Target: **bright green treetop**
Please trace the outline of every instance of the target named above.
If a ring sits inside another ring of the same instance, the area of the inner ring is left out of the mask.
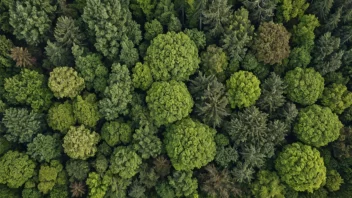
[[[41,193],[46,194],[51,190],[52,190],[55,184],[56,184],[59,177],[59,171],[60,173],[63,169],[62,163],[61,165],[60,162],[56,160],[52,160],[50,163],[50,165],[48,164],[42,164],[39,170],[39,181],[38,188]]]
[[[105,140],[108,145],[112,147],[122,143],[127,144],[131,141],[132,137],[132,133],[131,124],[120,121],[111,121],[104,123],[104,124],[101,130],[101,136],[103,140]]]
[[[0,184],[7,184],[8,187],[13,188],[17,188],[21,187],[24,183],[34,175],[35,171],[35,163],[30,159],[28,155],[21,153],[17,151],[9,151],[3,155],[0,159]]]
[[[325,183],[326,179],[326,168],[324,164],[324,161],[320,154],[318,150],[310,146],[299,143],[294,143],[284,147],[283,151],[279,154],[275,162],[275,167],[282,181],[286,183],[290,187],[297,191],[305,191],[312,192],[318,189]]]
[[[153,79],[150,68],[148,65],[138,62],[134,67],[132,70],[132,79],[133,85],[135,88],[139,88],[145,91],[150,87],[153,82]]]
[[[5,79],[4,87],[6,92],[5,95],[9,102],[16,104],[25,104],[30,105],[33,109],[38,110],[43,110],[49,107],[51,102],[52,94],[46,84],[47,83],[44,75],[32,70],[24,69],[21,73],[14,76],[10,78]]]
[[[303,142],[310,145],[317,147],[324,146],[330,142],[334,141],[338,138],[340,134],[340,130],[343,126],[339,119],[337,115],[333,113],[329,108],[316,105],[312,105],[303,109],[301,109],[299,113],[297,122],[294,127],[294,131],[299,139]]]
[[[76,98],[73,103],[73,112],[76,119],[79,124],[83,124],[86,126],[93,128],[95,127],[97,123],[100,118],[100,114],[98,110],[98,105],[96,101],[96,95],[94,94],[87,94],[83,96],[78,95]]]
[[[231,108],[235,109],[233,108],[240,107],[238,108],[248,107],[255,104],[256,100],[258,100],[261,94],[260,83],[260,82],[256,76],[252,73],[247,71],[240,71],[235,73],[226,81],[226,86],[228,90],[229,103],[231,104]]]
[[[313,68],[309,68],[303,69],[298,67],[293,70],[287,72],[284,79],[287,86],[286,92],[287,98],[294,102],[304,105],[309,105],[314,104],[321,95],[324,89],[324,78],[317,72]]]
[[[281,182],[280,184],[280,179],[276,172],[271,172],[266,170],[262,170],[257,173],[257,180],[252,184],[251,188],[252,194],[253,194],[255,198],[284,198],[285,191],[285,187]]]
[[[193,121],[191,118],[186,118],[173,124],[167,127],[164,140],[166,151],[171,160],[173,167],[177,170],[192,170],[195,168],[200,168],[204,166],[214,159],[216,151],[216,147],[214,138],[216,133],[216,131],[208,126],[197,121]]]
[[[55,97],[60,98],[68,97],[72,99],[73,98],[77,96],[85,87],[84,79],[78,76],[77,72],[72,68],[70,67],[56,67],[50,74],[48,85],[54,94]]]
[[[158,81],[165,81],[173,79],[173,80],[182,81],[188,80],[189,76],[195,73],[195,72],[199,67],[199,63],[198,50],[195,44],[186,34],[182,33],[169,32],[166,34],[160,34],[155,38],[151,41],[151,45],[148,47],[146,55],[144,58],[145,63],[149,66],[154,79]]]
[[[76,122],[76,118],[74,117],[72,105],[69,101],[65,101],[64,103],[54,103],[50,108],[48,112],[47,118],[47,122],[50,127],[55,130],[57,130],[63,133],[66,133],[71,126],[75,125]]]
[[[188,116],[191,111],[194,104],[193,100],[185,84],[181,82],[178,82],[173,80],[169,82],[157,82],[153,83],[151,88],[147,92],[146,100],[151,116],[154,120],[157,126],[168,124],[176,121]]]
[[[132,177],[138,173],[139,167],[142,163],[142,160],[140,156],[129,147],[119,146],[120,147],[116,147],[110,159],[110,166],[109,168],[113,174],[117,174],[122,178],[123,178],[127,179]]]
[[[74,159],[80,159],[85,160],[90,157],[94,156],[97,150],[97,143],[99,142],[100,138],[99,134],[95,132],[91,132],[90,130],[85,128],[84,125],[82,125],[78,127],[71,127],[63,139],[63,144],[64,152],[70,157]]]
[[[323,105],[330,108],[333,112],[339,114],[343,113],[344,110],[352,105],[352,92],[348,91],[346,86],[345,85],[333,83],[333,84],[328,87],[325,88],[321,97],[321,101],[322,105]]]

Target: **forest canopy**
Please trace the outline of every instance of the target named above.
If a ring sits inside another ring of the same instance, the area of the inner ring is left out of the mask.
[[[347,198],[352,196],[352,0],[0,0],[0,198],[57,198],[80,197],[103,198]]]

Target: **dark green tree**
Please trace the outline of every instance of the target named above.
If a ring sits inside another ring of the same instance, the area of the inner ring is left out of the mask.
[[[228,62],[228,58],[222,48],[218,47],[215,45],[209,45],[206,51],[201,53],[201,68],[200,68],[203,73],[208,76],[211,75],[215,75],[220,81],[224,81],[226,77],[225,74],[226,69],[227,71]]]
[[[153,20],[145,23],[144,28],[146,32],[145,31],[144,38],[147,40],[152,40],[158,35],[163,33],[163,27],[159,21],[155,19]]]
[[[74,44],[81,44],[84,38],[85,38],[84,35],[79,28],[78,25],[77,21],[73,19],[71,17],[63,16],[62,16],[57,19],[57,21],[54,32],[54,36],[57,42],[61,45],[66,47],[70,47]]]
[[[118,120],[120,121],[112,121],[104,123],[104,124],[101,130],[101,136],[103,140],[105,140],[108,145],[113,147],[121,143],[126,144],[130,143],[132,139],[132,133],[131,124]]]
[[[113,154],[111,155],[110,162],[110,166],[109,168],[113,174],[117,174],[118,175],[122,178],[127,179],[131,178],[135,175],[136,175],[139,169],[139,167],[142,163],[142,160],[140,156],[134,151],[129,147],[120,146],[115,148]]]
[[[40,162],[50,162],[50,160],[57,158],[61,156],[62,148],[60,143],[60,139],[57,136],[53,135],[48,135],[38,134],[33,140],[33,142],[29,143],[27,146],[27,154],[31,156],[34,159]]]
[[[71,159],[67,161],[66,164],[65,168],[67,173],[70,178],[70,181],[76,181],[76,180],[80,181],[84,181],[88,176],[88,174],[90,170],[89,164],[87,161],[75,159]]]
[[[98,104],[99,106],[99,110],[101,114],[105,119],[110,120],[116,119],[120,114],[125,115],[128,113],[128,106],[132,101],[132,95],[133,87],[129,71],[126,65],[122,65],[114,63],[112,66],[111,71],[109,75],[108,84],[103,93],[104,98],[100,100]]]
[[[68,101],[64,102],[66,103],[54,103],[50,108],[48,111],[47,118],[47,122],[49,126],[50,127],[55,130],[57,130],[63,133],[66,133],[68,129],[76,123],[76,118],[74,117],[72,104]]]
[[[246,9],[250,11],[250,14],[251,20],[256,22],[259,23],[263,21],[270,21],[274,15],[274,11],[278,2],[279,1],[273,0],[241,0],[241,1],[244,5],[246,8]]]
[[[44,115],[33,111],[30,111],[24,108],[9,108],[5,110],[4,115],[2,119],[2,124],[6,127],[6,132],[4,136],[8,141],[15,142],[24,143],[31,142],[36,134],[44,131],[45,127]]]
[[[204,10],[202,14],[203,14],[204,19],[203,20],[203,24],[206,25],[205,29],[211,36],[216,37],[220,35],[225,30],[225,26],[230,23],[230,17],[232,13],[231,6],[229,5],[227,0],[213,0],[209,5],[208,9]]]
[[[198,187],[198,183],[197,179],[192,177],[192,171],[176,171],[170,176],[168,176],[168,183],[173,190],[174,190],[176,197],[189,196],[195,193]]]

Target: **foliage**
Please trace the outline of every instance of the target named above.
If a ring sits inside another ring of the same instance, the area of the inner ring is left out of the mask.
[[[55,97],[60,98],[68,97],[72,99],[76,97],[84,88],[85,86],[84,79],[78,76],[77,72],[72,68],[70,67],[56,67],[50,74],[49,80],[48,81],[48,85],[54,94]]]
[[[264,79],[269,73],[269,66],[264,64],[263,63],[258,61],[254,54],[252,52],[248,52],[243,59],[241,66],[244,70],[252,72],[255,75],[260,79]]]
[[[305,47],[308,49],[312,49],[314,42],[315,36],[314,32],[315,28],[319,27],[320,25],[318,18],[314,15],[310,14],[306,15],[303,15],[299,20],[298,24],[293,26],[292,37],[292,41],[294,45]]]
[[[201,69],[205,75],[209,76],[210,75],[215,75],[220,81],[224,81],[225,79],[225,72],[227,68],[228,64],[228,59],[225,53],[222,48],[220,48],[215,45],[209,45],[206,51],[201,53]]]
[[[327,175],[326,182],[325,186],[330,192],[337,191],[340,189],[340,185],[344,183],[344,181],[341,177],[339,173],[335,170],[329,170],[328,172],[327,170]]]
[[[347,87],[341,84],[336,84],[334,83],[328,87],[325,88],[321,97],[321,101],[322,105],[323,105],[330,108],[333,112],[339,114],[343,113],[344,110],[352,105],[352,93],[347,90]]]
[[[48,68],[60,67],[64,65],[67,66],[73,66],[73,58],[69,49],[63,46],[62,46],[57,42],[50,42],[48,39],[47,44],[47,45],[45,48],[45,53],[47,57],[48,58],[43,61],[43,67]]]
[[[310,105],[314,104],[323,92],[324,88],[324,80],[322,76],[312,68],[308,68],[304,69],[298,67],[293,70],[287,72],[285,76],[284,80],[287,86],[286,93],[287,98],[294,102],[304,105]]]
[[[15,47],[11,49],[11,58],[16,62],[16,66],[21,67],[30,67],[34,65],[36,60],[36,59],[32,57],[27,48],[17,47]]]
[[[335,37],[331,36],[331,32],[327,32],[318,39],[314,48],[313,53],[313,57],[315,57],[313,60],[313,64],[314,64],[317,71],[324,75],[330,72],[337,71],[335,70],[339,69],[342,63],[341,59],[342,59],[344,52],[341,50],[339,50],[340,44],[340,38]]]
[[[192,177],[192,172],[188,171],[176,171],[170,176],[168,176],[168,184],[171,186],[175,193],[176,197],[187,196],[191,195],[191,194],[195,193],[196,190],[198,186],[198,183],[196,179]]]
[[[319,151],[316,149],[301,143],[294,143],[284,147],[283,151],[279,153],[278,157],[275,161],[275,167],[282,181],[284,182],[292,188],[297,191],[306,191],[311,192],[318,189],[325,183],[326,177],[326,168],[323,159],[320,155]]]
[[[30,159],[28,155],[15,151],[10,150],[6,153],[0,158],[0,183],[3,184],[7,184],[8,187],[13,188],[18,188],[22,186],[26,181],[34,175],[35,163]]]
[[[74,180],[83,181],[87,178],[90,168],[89,170],[89,165],[87,161],[75,159],[71,159],[66,162],[66,167],[65,165],[66,171],[67,173],[70,178],[70,181],[76,181]]]
[[[204,10],[203,14],[204,18],[203,24],[207,25],[207,29],[210,35],[215,37],[219,35],[223,32],[224,32],[224,25],[228,24],[230,20],[230,16],[232,12],[230,4],[229,6],[227,0],[214,0],[216,1],[211,1],[211,2],[207,10]]]
[[[131,103],[132,99],[132,93],[133,89],[129,71],[126,65],[112,64],[111,70],[107,84],[108,84],[103,93],[103,99],[99,101],[99,110],[103,117],[109,121],[117,118],[121,114],[126,115],[128,112],[127,106]]]
[[[49,135],[38,134],[33,140],[32,142],[27,145],[27,154],[28,154],[34,159],[40,162],[50,162],[50,160],[57,158],[61,156],[61,149],[62,151],[61,145],[57,136]]]
[[[0,67],[7,67],[7,68],[12,66],[11,50],[13,46],[13,44],[10,39],[7,39],[4,35],[0,35],[0,45],[1,43],[0,52]]]
[[[197,30],[199,29],[192,28],[194,29],[185,29],[184,32],[190,39],[194,42],[198,49],[199,50],[203,49],[206,45],[206,38],[204,32]]]
[[[236,196],[240,195],[241,191],[234,181],[232,179],[227,169],[222,170],[220,171],[212,164],[205,166],[205,170],[206,172],[204,174],[200,175],[200,189],[208,195],[208,196],[213,197],[229,198],[231,196]]]
[[[88,94],[81,97],[79,94],[76,98],[73,103],[73,112],[76,119],[79,124],[82,124],[88,127],[94,128],[100,118],[100,115],[98,109],[98,105],[96,101],[96,97],[95,94]]]
[[[86,183],[89,189],[89,197],[94,198],[103,198],[106,193],[108,188],[110,184],[109,177],[105,175],[104,176],[100,176],[99,174],[95,172],[90,172],[88,178],[86,181]]]
[[[240,71],[231,75],[231,77],[226,81],[226,85],[228,92],[228,96],[231,107],[231,108],[235,109],[237,107],[241,108],[246,107],[252,106],[259,98],[261,93],[261,89],[259,88],[260,82],[257,77],[250,72],[244,71]]]
[[[0,156],[7,152],[9,150],[10,150],[13,145],[12,146],[11,142],[7,141],[8,140],[4,137],[0,137]]]
[[[63,167],[60,163],[59,161],[54,160],[50,162],[50,165],[41,165],[39,172],[39,182],[38,187],[39,191],[43,193],[43,194],[47,194],[54,186],[57,181],[59,172],[62,171]]]
[[[258,23],[264,21],[270,21],[274,15],[274,11],[276,7],[277,1],[257,0],[241,0],[241,1],[244,5],[250,12],[250,14],[251,20],[255,21]]]
[[[228,146],[226,147],[217,147],[216,152],[215,159],[216,164],[222,167],[228,167],[233,163],[237,162],[239,155],[235,147]]]
[[[13,4],[9,6],[9,22],[13,29],[13,34],[20,40],[24,39],[29,45],[37,45],[46,39],[51,28],[51,24],[53,19],[52,16],[56,10],[56,6],[51,4],[51,1],[45,0],[37,0],[35,1],[13,1]]]
[[[72,105],[70,102],[66,101],[63,103],[54,103],[50,108],[48,111],[47,120],[48,125],[52,128],[52,129],[57,130],[63,133],[66,133],[71,126],[75,125],[76,122],[76,118],[74,117]]]
[[[290,51],[289,40],[291,35],[285,28],[282,24],[276,24],[272,22],[265,22],[259,26],[257,35],[254,40],[253,49],[258,60],[270,65],[277,64],[275,63],[281,64],[283,59],[288,58]]]
[[[195,168],[199,168],[205,165],[214,159],[215,155],[216,149],[214,138],[216,131],[210,128],[206,125],[200,123],[189,118],[186,118],[169,126],[168,126],[164,135],[164,142],[166,151],[172,163],[173,167],[177,170],[185,170],[189,171]]]
[[[113,174],[118,174],[121,178],[128,179],[134,176],[137,172],[139,168],[139,167],[142,163],[141,157],[134,151],[131,148],[127,147],[120,146],[115,148],[113,154],[111,155],[110,162],[110,166],[109,168]]]
[[[77,25],[77,21],[76,21],[70,17],[64,16],[60,16],[57,20],[56,26],[54,32],[54,36],[57,42],[62,45],[65,46],[70,47],[74,44],[81,44],[84,38],[84,34],[82,33]]]
[[[84,125],[80,125],[82,126],[76,127],[71,126],[69,130],[63,139],[63,144],[64,152],[70,157],[74,159],[80,159],[85,160],[90,157],[94,156],[97,150],[96,146],[100,139],[100,138],[99,134],[95,132],[91,132],[90,130],[85,128]]]
[[[186,34],[182,33],[169,32],[166,34],[160,34],[152,40],[150,45],[147,50],[146,55],[144,58],[145,63],[149,66],[154,80],[158,81],[160,80],[164,81],[171,80],[183,81],[188,80],[189,76],[193,74],[198,69],[198,65],[200,61],[198,55],[198,50],[195,44]]]
[[[309,7],[309,3],[306,2],[306,0],[280,0],[280,5],[277,10],[277,15],[278,19],[282,22],[287,22],[294,18],[301,18],[304,14],[305,10]]]
[[[225,86],[221,83],[217,81],[216,77],[214,75],[206,76],[200,73],[195,79],[190,81],[191,83],[188,87],[195,101],[195,106],[194,111],[201,119],[204,123],[209,125],[214,128],[220,126],[224,118],[230,114],[227,108],[228,100],[225,90]]]
[[[252,194],[256,197],[260,198],[279,197],[284,197],[285,191],[285,187],[284,185],[280,183],[280,181],[279,177],[276,172],[271,172],[266,170],[262,170],[258,172],[257,176],[257,180],[252,184],[251,188]]]
[[[257,103],[260,109],[268,112],[271,113],[278,109],[279,108],[284,105],[285,101],[284,92],[286,87],[283,80],[279,76],[274,73],[271,73],[271,74],[264,82],[261,86],[261,95]]]
[[[145,91],[148,90],[153,82],[153,79],[150,68],[148,65],[138,62],[134,67],[132,70],[132,79],[133,85],[135,88],[139,88]]]
[[[298,139],[307,144],[317,147],[325,146],[330,142],[332,142],[339,138],[340,130],[343,126],[339,119],[337,115],[333,113],[329,108],[323,107],[317,105],[313,105],[300,110],[297,121],[294,127],[294,131],[298,138]]]
[[[120,121],[111,121],[104,123],[104,124],[101,130],[101,138],[106,141],[107,144],[112,147],[122,143],[125,144],[129,144],[127,143],[131,142],[132,137],[132,133],[131,124]]]
[[[76,68],[78,72],[78,73],[84,80],[87,89],[90,90],[94,90],[99,93],[103,92],[107,84],[108,70],[104,65],[101,59],[101,58],[102,57],[97,54],[91,53],[86,55],[82,55],[76,54],[75,53],[79,53],[74,50],[78,50],[77,48],[73,48],[74,53],[75,59]]]
[[[6,129],[6,134],[3,136],[9,141],[22,143],[31,142],[35,134],[42,132],[45,128],[45,123],[43,118],[43,114],[34,112],[35,111],[30,111],[24,108],[9,108],[5,110],[5,112],[2,121]]]
[[[292,49],[288,58],[287,67],[288,70],[293,69],[297,67],[304,68],[306,68],[309,64],[311,61],[311,57],[310,52],[307,48],[303,47],[296,47]]]
[[[161,24],[158,20],[155,19],[150,22],[146,22],[144,26],[146,33],[145,31],[144,38],[147,40],[152,40],[158,35],[163,33],[163,28]]]
[[[81,182],[74,182],[70,184],[71,192],[72,193],[72,197],[82,197],[85,193],[85,185]]]
[[[153,83],[150,89],[148,90],[146,98],[146,102],[150,111],[150,116],[153,118],[156,125],[159,126],[167,124],[172,123],[181,119],[188,116],[191,111],[194,104],[193,100],[184,83],[172,80],[169,82],[157,82]]]
[[[47,83],[44,75],[32,70],[22,69],[20,73],[10,78],[5,79],[4,87],[6,92],[5,96],[10,103],[15,104],[23,104],[30,105],[33,109],[37,111],[42,110],[49,108],[51,102],[52,94],[46,84]]]
[[[126,37],[135,45],[139,43],[141,39],[141,33],[139,24],[133,21],[131,13],[128,8],[128,4],[125,2],[117,0],[99,1],[101,0],[87,0],[82,17],[83,21],[87,24],[89,32],[94,38],[94,45],[97,51],[101,53],[106,57],[111,60],[117,59],[121,48],[120,43]]]
[[[332,147],[333,145],[333,151],[334,157],[336,157],[338,159],[342,159],[351,158],[352,156],[352,141],[351,137],[352,132],[352,128],[348,127],[345,127],[340,130],[340,135],[337,141],[333,142]]]
[[[159,176],[163,178],[164,177],[168,175],[169,175],[171,166],[170,163],[170,161],[164,157],[162,156],[158,156],[160,157],[156,157],[153,162],[155,169],[156,172]]]

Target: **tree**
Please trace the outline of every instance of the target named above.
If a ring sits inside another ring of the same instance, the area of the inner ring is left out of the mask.
[[[156,173],[162,178],[163,178],[170,174],[171,164],[170,166],[170,161],[168,159],[161,155],[161,156],[156,157],[153,162],[155,170]]]
[[[310,7],[310,11],[314,13],[322,20],[326,18],[326,17],[329,13],[331,8],[332,8],[334,0],[323,0],[322,1],[314,2],[314,1],[312,2]]]
[[[73,112],[76,119],[79,124],[82,124],[88,127],[94,128],[99,120],[100,118],[100,114],[98,110],[98,103],[96,102],[96,98],[95,94],[90,93],[83,96],[78,95],[76,98],[73,102]]]
[[[172,80],[183,81],[188,80],[189,76],[195,73],[199,66],[198,65],[200,61],[198,55],[198,50],[195,44],[186,34],[182,33],[169,32],[165,34],[160,34],[152,40],[150,45],[147,50],[146,54],[144,58],[144,63],[149,66],[154,80],[158,81],[162,80],[163,81]]]
[[[219,170],[212,164],[208,164],[204,169],[205,169],[205,173],[201,174],[200,177],[200,182],[201,180],[200,187],[201,191],[205,192],[207,195],[211,197],[228,198],[231,196],[235,197],[240,195],[241,194],[241,190],[240,189],[233,180],[230,175],[230,174],[227,169]]]
[[[48,111],[47,118],[47,122],[49,126],[50,127],[54,130],[57,130],[63,133],[67,132],[71,126],[74,126],[76,122],[76,118],[74,116],[72,104],[68,101],[63,102],[65,103],[54,103],[50,108]]]
[[[108,145],[113,147],[119,144],[127,144],[131,142],[132,136],[132,131],[131,124],[118,120],[120,121],[115,121],[105,122],[101,130],[101,136],[103,140],[105,140]]]
[[[6,128],[6,132],[4,136],[8,141],[15,142],[24,143],[31,142],[35,134],[42,132],[45,128],[45,124],[43,114],[37,113],[33,111],[29,111],[24,108],[9,108],[5,110],[4,117],[2,118],[2,122]]]
[[[46,84],[46,80],[44,75],[32,70],[24,69],[20,73],[10,78],[5,79],[4,87],[6,92],[5,96],[10,103],[15,104],[23,104],[30,105],[34,110],[39,111],[49,108],[51,102],[52,94]]]
[[[313,51],[313,64],[315,65],[315,69],[323,75],[324,75],[330,72],[333,72],[340,68],[340,67],[342,63],[341,59],[342,59],[344,52],[343,50],[339,50],[340,46],[340,38],[335,37],[331,36],[331,32],[327,32],[318,39]]]
[[[199,50],[203,49],[206,45],[206,37],[203,31],[198,31],[200,30],[194,28],[192,29],[185,29],[184,32],[196,45],[198,49]],[[203,1],[205,0],[201,0]]]
[[[326,168],[323,159],[320,155],[319,151],[316,149],[301,143],[294,143],[288,145],[284,147],[283,151],[280,152],[275,162],[275,167],[282,181],[286,183],[290,187],[297,191],[306,191],[311,192],[320,188],[326,180]]]
[[[142,160],[140,156],[134,151],[129,147],[120,146],[115,148],[113,154],[111,155],[110,162],[110,166],[109,168],[113,174],[117,174],[118,175],[122,178],[127,179],[131,178],[135,175],[136,175],[139,169],[139,167],[142,163]]]
[[[173,190],[174,190],[176,197],[188,196],[191,195],[196,192],[198,185],[197,179],[193,178],[192,175],[192,171],[176,171],[170,176],[168,176],[168,183]]]
[[[148,90],[146,98],[146,102],[150,111],[150,115],[153,119],[156,125],[159,126],[172,123],[183,118],[188,116],[191,111],[194,104],[193,100],[184,83],[172,80],[169,82],[154,82],[149,90]]]
[[[340,175],[336,170],[329,170],[328,172],[327,170],[327,175],[326,182],[325,186],[330,192],[337,191],[340,189],[341,184],[345,183],[344,182],[344,181]]]
[[[135,88],[139,88],[143,90],[144,91],[148,90],[152,83],[153,83],[153,79],[151,71],[149,66],[148,65],[137,62],[135,66],[132,70],[132,79],[133,85]]]
[[[206,29],[209,33],[211,36],[215,37],[219,36],[222,32],[224,32],[225,27],[224,26],[228,24],[230,20],[230,16],[232,12],[230,4],[229,6],[227,0],[212,0],[210,4],[207,10],[206,10],[202,13],[204,18],[203,23],[205,25],[207,25]]]
[[[108,177],[110,176],[104,175],[102,176],[95,172],[91,172],[88,177],[86,181],[86,183],[89,189],[89,197],[94,198],[103,198],[106,193],[111,182],[110,183],[111,178]]]
[[[191,84],[189,85],[189,89],[195,101],[195,110],[194,110],[198,117],[200,117],[204,124],[208,124],[214,128],[220,126],[224,118],[230,114],[227,108],[228,101],[225,90],[225,86],[221,83],[217,81],[216,77],[214,75],[206,76],[200,73],[194,80],[191,80]]]
[[[107,86],[108,70],[106,66],[103,63],[101,59],[102,57],[99,55],[94,53],[82,54],[81,55],[78,51],[81,49],[77,46],[73,46],[73,53],[75,57],[75,63],[78,74],[83,78],[87,89],[90,91],[95,90],[95,92],[102,93],[106,87]]]
[[[12,5],[9,6],[9,22],[13,29],[13,34],[20,40],[24,39],[29,45],[37,45],[47,39],[50,31],[54,13],[56,10],[56,6],[52,5],[50,1],[46,0],[40,0],[38,1],[13,1]]]
[[[310,145],[317,147],[324,146],[331,142],[332,142],[339,138],[340,130],[343,126],[339,119],[337,115],[333,113],[329,108],[325,107],[321,107],[317,105],[313,105],[302,109],[299,113],[297,123],[295,124],[294,131],[299,139],[303,142]]]
[[[16,62],[16,66],[21,67],[32,67],[35,63],[36,59],[32,57],[32,55],[28,52],[27,48],[17,47],[15,47],[11,49],[11,58]]]
[[[248,52],[244,57],[242,63],[241,61],[241,66],[243,69],[244,70],[252,72],[255,75],[261,80],[266,78],[270,72],[270,68],[269,65],[266,65],[261,62],[260,63],[252,52]]]
[[[274,15],[274,11],[276,7],[277,1],[273,0],[268,0],[270,1],[264,0],[241,0],[242,4],[243,3],[247,10],[249,10],[251,15],[250,16],[252,21],[259,23],[263,21],[270,21]]]
[[[18,188],[20,187],[29,179],[35,174],[35,163],[30,159],[28,155],[15,151],[10,150],[6,153],[0,158],[0,183],[3,184],[7,184],[8,187],[13,188]]]
[[[244,71],[240,71],[233,74],[232,74],[230,78],[226,81],[226,85],[228,96],[229,101],[231,106],[234,110],[237,106],[239,108],[248,107],[255,104],[255,102],[259,99],[261,92],[260,86],[260,82],[257,77],[250,72]]]
[[[309,15],[304,15],[299,19],[299,23],[298,24],[293,26],[292,36],[292,40],[293,44],[297,46],[304,47],[310,51],[311,51],[312,48],[314,44],[315,35],[314,32],[315,28],[319,27],[320,25],[318,18],[314,15],[308,14]]]
[[[304,14],[304,13],[309,6],[310,4],[305,1],[307,0],[279,0],[279,5],[277,11],[277,17],[280,22],[287,22],[294,18],[301,18]]]
[[[259,198],[269,198],[284,197],[285,191],[285,187],[280,181],[279,177],[276,172],[271,172],[266,170],[262,170],[257,173],[257,179],[251,186],[251,190],[254,197]]]
[[[145,31],[144,38],[147,40],[152,40],[158,35],[163,33],[163,27],[160,22],[156,19],[153,20],[149,22],[146,22],[144,26],[146,33]]]
[[[229,24],[225,28],[223,36],[221,37],[220,44],[227,54],[230,60],[230,64],[229,66],[230,72],[234,72],[236,67],[243,59],[253,38],[254,34],[254,26],[250,23],[252,22],[248,19],[249,11],[242,7],[234,12],[232,16],[231,14]]]
[[[139,59],[139,56],[138,51],[134,46],[133,42],[126,37],[121,41],[121,46],[120,61],[124,64],[125,64],[129,67],[131,67],[137,63]]]
[[[260,25],[258,29],[258,33],[254,40],[253,49],[258,60],[270,65],[277,64],[275,63],[281,64],[283,59],[288,58],[290,51],[289,40],[291,35],[285,28],[282,24],[276,24],[272,22],[265,22]]]
[[[58,137],[53,135],[48,135],[38,134],[33,140],[33,142],[29,143],[27,146],[27,154],[31,156],[34,159],[40,162],[50,162],[50,160],[57,158],[61,156],[62,149]]]
[[[225,74],[228,64],[228,59],[225,53],[222,48],[220,48],[215,45],[209,45],[206,51],[201,53],[201,69],[204,74],[208,76],[211,75],[215,75],[220,81],[224,81],[226,77]]]
[[[97,145],[100,139],[100,138],[99,134],[95,132],[91,132],[90,130],[85,128],[84,125],[80,125],[82,126],[76,127],[72,126],[64,137],[63,140],[63,145],[64,151],[67,155],[73,159],[80,159],[85,160],[89,158],[94,156],[97,150]]]
[[[65,168],[67,173],[70,178],[71,183],[73,181],[79,180],[77,181],[84,181],[88,176],[88,174],[90,170],[89,164],[87,161],[76,159],[71,159],[67,161],[66,164]]]
[[[345,127],[340,131],[340,135],[339,137],[336,141],[332,143],[332,149],[334,157],[341,160],[352,157],[352,138],[351,140],[352,128],[350,127]]]
[[[43,62],[43,67],[46,68],[50,69],[50,70],[56,67],[60,67],[64,65],[67,66],[73,66],[73,57],[70,49],[61,45],[57,42],[52,42],[48,40],[47,42],[47,46],[45,48],[45,52],[47,59],[46,58]]]
[[[286,93],[287,98],[294,102],[304,105],[310,105],[314,104],[323,92],[324,88],[324,78],[317,72],[313,68],[309,68],[303,69],[298,67],[293,70],[287,72],[285,76],[284,80],[287,86]]]
[[[293,69],[297,67],[306,68],[309,64],[311,62],[311,58],[310,51],[305,47],[296,47],[292,49],[290,54],[288,58],[287,65],[287,69],[289,70]]]
[[[77,25],[77,21],[73,19],[70,17],[64,16],[60,16],[57,20],[56,26],[54,32],[54,36],[57,42],[61,45],[66,47],[70,47],[75,44],[81,44],[84,38],[84,34],[82,33]]]
[[[239,156],[238,151],[237,153],[237,148],[229,146],[223,147],[217,146],[215,158],[215,163],[221,167],[225,167],[223,168],[229,167],[238,160]]]
[[[82,197],[85,193],[85,186],[83,182],[74,182],[70,184],[71,191],[72,195],[72,197]]]
[[[169,0],[160,0],[155,3],[156,5],[154,12],[155,13],[152,13],[157,20],[163,25],[167,25],[172,19],[170,19],[176,15],[176,14],[173,1]],[[148,6],[153,6],[154,2],[153,2]],[[140,2],[141,2],[141,0],[137,0]],[[146,1],[145,3],[147,3]]]
[[[261,110],[268,111],[266,112],[272,113],[284,105],[285,101],[284,92],[286,87],[283,80],[279,76],[274,73],[271,73],[271,74],[264,82],[261,86],[262,93],[257,103],[257,104]]]
[[[168,126],[164,135],[164,142],[166,151],[172,163],[173,167],[177,170],[184,170],[189,171],[195,168],[200,168],[208,163],[214,159],[216,151],[216,147],[214,139],[216,132],[215,130],[197,121],[193,121],[191,118],[186,118],[173,124]]]
[[[38,187],[39,191],[43,193],[44,194],[48,194],[48,192],[52,190],[54,186],[58,181],[57,181],[59,178],[59,174],[63,169],[62,163],[61,165],[60,162],[56,160],[53,160],[49,163],[51,164],[42,164],[39,170],[39,178],[38,176],[39,182]]]
[[[11,49],[13,48],[13,44],[10,39],[7,39],[4,35],[0,35],[0,45],[1,43],[0,52],[0,67],[4,67],[7,68],[11,67],[13,62],[12,63],[11,54]]]
[[[120,50],[120,43],[123,39],[125,37],[132,41],[134,45],[138,45],[142,37],[139,24],[133,21],[131,12],[129,10],[127,2],[116,0],[101,1],[99,0],[88,0],[84,9],[82,17],[83,21],[88,25],[89,34],[93,36],[95,41],[94,45],[98,52],[102,53],[106,57],[111,60],[118,59]]]
[[[348,91],[346,86],[345,85],[333,83],[329,86],[325,88],[321,97],[321,101],[322,105],[328,107],[335,113],[339,114],[343,113],[345,109],[350,107],[352,104],[352,93]]]
[[[72,68],[70,67],[56,67],[51,73],[50,71],[50,75],[48,83],[49,88],[51,89],[54,94],[55,97],[60,98],[68,97],[72,99],[74,98],[84,89],[85,85],[84,79],[78,76],[77,72]]]
[[[99,101],[98,106],[100,112],[104,118],[110,121],[117,118],[119,114],[126,115],[128,112],[128,106],[132,101],[132,94],[133,88],[131,79],[129,71],[126,65],[113,64],[109,75],[108,84],[103,93],[103,99]]]

